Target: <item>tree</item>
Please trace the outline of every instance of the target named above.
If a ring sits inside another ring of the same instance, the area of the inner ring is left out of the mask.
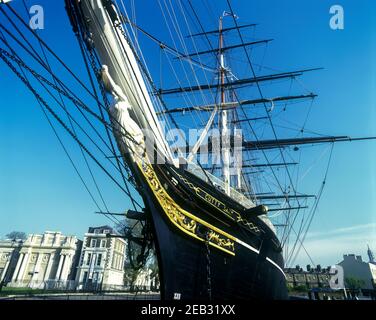
[[[155,254],[153,249],[147,251],[146,253],[142,254],[141,244],[137,241],[145,236],[144,231],[143,224],[140,223],[140,221],[128,219],[125,219],[117,224],[116,223],[115,229],[122,235],[127,239],[127,251],[125,263],[125,281],[132,289],[141,271],[146,268],[151,270],[151,277],[156,279],[159,283],[158,272],[158,264],[156,259]]]
[[[299,285],[298,285],[294,287],[294,291],[302,293],[304,293],[308,292],[309,289],[308,289],[307,285],[303,284]]]
[[[133,267],[137,264],[136,262],[136,258],[141,252],[141,246],[134,241],[130,240],[134,237],[137,238],[142,236],[142,224],[138,221],[129,219],[125,219],[115,225],[115,230],[127,240],[126,267]]]
[[[345,280],[346,287],[352,290],[356,291],[360,289],[365,285],[365,281],[354,277],[346,277]]]
[[[352,297],[355,298],[356,296],[359,292],[359,290],[363,288],[365,284],[365,281],[354,277],[346,277],[345,280],[346,287],[349,289]]]
[[[6,233],[6,238],[14,240],[26,240],[27,238],[27,236],[25,232],[15,231],[13,231],[11,232],[7,234]]]

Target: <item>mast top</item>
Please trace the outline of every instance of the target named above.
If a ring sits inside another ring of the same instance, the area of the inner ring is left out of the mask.
[[[194,34],[186,36],[187,38],[199,36],[203,36],[207,35],[218,34],[221,32],[225,32],[238,29],[254,27],[258,25],[259,24],[245,24],[247,25],[242,25],[237,27],[233,27],[223,28],[222,30],[216,29],[218,30],[212,30],[204,32]],[[219,18],[223,18],[222,16]]]

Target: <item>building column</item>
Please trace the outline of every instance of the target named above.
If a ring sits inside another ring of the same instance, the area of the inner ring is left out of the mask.
[[[24,280],[23,279],[23,275],[24,277],[25,270],[27,267],[29,260],[30,253],[28,252],[24,254],[24,258],[22,262],[22,264],[20,268],[19,273],[16,279],[16,281]]]
[[[65,255],[64,254],[60,254],[59,265],[57,268],[56,274],[55,276],[55,280],[60,280],[60,274],[61,270],[64,260]]]
[[[45,279],[43,280],[52,280],[51,275],[51,270],[53,265],[54,259],[54,255],[52,251],[49,255],[49,260],[47,265],[45,275]]]
[[[11,253],[10,254],[9,258],[7,258],[7,261],[4,267],[2,274],[0,276],[0,282],[4,280],[6,274],[10,264],[12,256]]]
[[[25,255],[24,253],[20,253],[18,259],[16,267],[13,275],[11,281],[16,281],[17,277],[18,274],[21,266],[21,264]]]
[[[69,271],[71,263],[71,255],[69,254],[67,255],[66,256],[64,266],[63,266],[61,274],[61,280],[65,281],[68,280],[67,278]]]
[[[39,276],[40,267],[42,260],[43,255],[42,253],[38,253],[38,255],[36,263],[33,271],[33,275],[31,280],[33,281],[37,281]]]

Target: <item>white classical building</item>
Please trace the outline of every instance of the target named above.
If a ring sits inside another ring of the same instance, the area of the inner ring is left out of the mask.
[[[350,277],[365,281],[364,282],[364,286],[362,289],[372,290],[376,288],[376,265],[373,263],[368,263],[363,261],[361,256],[357,256],[354,254],[347,254],[343,256],[343,260],[338,264],[343,267],[344,271],[344,277]]]
[[[118,236],[118,235],[110,226],[103,226],[99,227],[91,227],[85,235],[76,279],[78,289],[100,289],[104,290],[109,289],[115,289],[124,285],[124,266],[126,250],[126,241]]]
[[[20,248],[17,263],[12,273],[12,277],[8,286],[17,287],[50,288],[63,287],[68,289],[74,286],[74,282],[78,260],[82,242],[74,236],[65,236],[60,232],[53,232],[47,231],[43,234],[32,234],[28,236],[27,240],[23,242]]]
[[[14,239],[16,240],[1,240],[0,243],[0,283],[6,283],[10,282],[16,266],[18,260],[19,254],[23,241]]]

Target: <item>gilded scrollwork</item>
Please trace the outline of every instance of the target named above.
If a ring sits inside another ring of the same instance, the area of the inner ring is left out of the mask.
[[[233,251],[235,250],[234,245],[234,241],[231,240],[227,238],[222,237],[221,235],[211,230],[208,235],[208,240],[214,243],[219,246],[230,250]]]
[[[230,254],[234,255],[235,250],[233,241],[227,237],[218,233],[211,229],[211,225],[202,221],[199,219],[191,218],[193,214],[185,214],[185,210],[180,207],[168,194],[159,181],[152,166],[144,162],[140,167],[153,192],[170,221],[187,233],[196,238],[200,239],[202,241],[206,241],[197,231],[199,225],[205,225],[208,229],[208,240],[210,244]]]
[[[169,218],[181,227],[190,232],[195,233],[197,225],[197,223],[192,219],[187,218],[184,214],[182,214],[177,205],[168,195],[165,191],[163,187],[161,186],[159,181],[155,175],[154,171],[150,165],[143,164],[143,169],[146,177],[148,178],[149,184],[152,188],[154,193],[158,198],[158,199],[165,211]]]

